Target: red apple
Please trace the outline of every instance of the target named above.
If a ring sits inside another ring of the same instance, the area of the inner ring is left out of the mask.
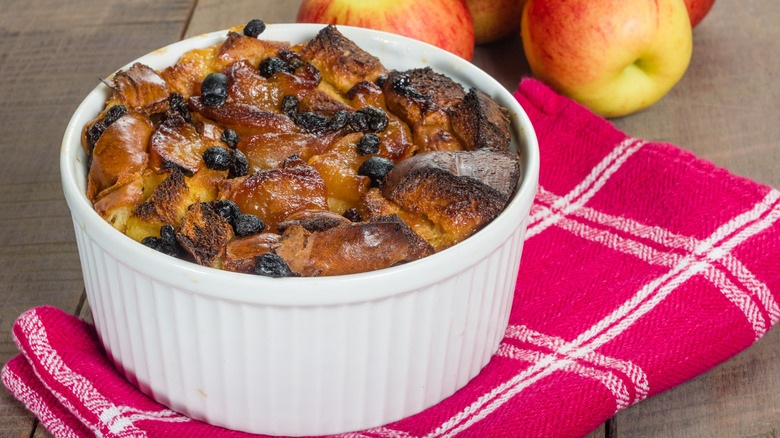
[[[471,13],[474,28],[475,40],[476,44],[480,44],[494,42],[518,33],[519,34],[523,8],[526,0],[465,0]]]
[[[464,0],[303,0],[297,15],[296,22],[305,23],[342,24],[390,32],[423,41],[451,52],[467,60],[471,60],[474,49],[474,30],[470,13]]]
[[[707,14],[711,8],[715,1],[716,0],[684,0],[691,22],[691,26],[692,28],[699,24],[701,21]]]
[[[616,117],[629,114],[650,106],[666,94],[683,76],[689,64],[692,52],[692,38],[691,25],[683,0],[527,0],[523,15],[521,30],[525,55],[535,76],[561,93],[570,97],[605,117]]]

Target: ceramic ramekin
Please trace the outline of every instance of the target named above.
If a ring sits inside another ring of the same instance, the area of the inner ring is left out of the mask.
[[[451,395],[479,373],[496,350],[507,325],[530,207],[537,187],[539,162],[537,141],[531,123],[512,95],[490,76],[457,56],[420,42],[382,32],[339,26],[339,31],[381,60],[387,68],[400,70],[428,66],[467,86],[476,86],[510,110],[514,146],[522,158],[522,175],[518,189],[505,211],[489,225],[460,244],[419,261],[374,272],[326,278],[268,278],[209,269],[157,253],[118,232],[95,212],[85,195],[87,159],[80,144],[81,128],[100,112],[110,91],[99,84],[79,106],[66,129],[61,152],[62,185],[73,219],[88,300],[100,339],[118,369],[147,395],[177,411],[210,424],[253,433],[296,436],[340,433],[381,425],[415,414]],[[221,30],[173,44],[135,60],[158,70],[173,64],[186,51],[219,43],[227,33]],[[300,43],[313,38],[323,25],[271,24],[260,38]]]

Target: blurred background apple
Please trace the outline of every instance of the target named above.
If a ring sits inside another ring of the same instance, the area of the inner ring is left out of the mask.
[[[295,20],[300,23],[315,23],[348,25],[385,31],[409,37],[440,47],[470,61],[473,55],[475,41],[473,23],[465,0],[303,0]]]
[[[497,41],[519,33],[523,8],[526,0],[465,0],[471,13],[474,28],[475,40],[476,44],[482,44]]]
[[[692,28],[698,25],[701,21],[708,13],[716,0],[684,0],[686,7],[688,11],[691,22],[691,26]]]

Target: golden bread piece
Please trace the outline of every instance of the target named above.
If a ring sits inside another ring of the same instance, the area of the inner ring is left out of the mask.
[[[250,273],[254,272],[257,257],[268,252],[272,252],[271,247],[277,243],[281,236],[274,233],[261,233],[243,237],[236,237],[227,244],[224,260],[222,263],[222,269],[237,272]]]
[[[388,110],[382,89],[372,82],[364,81],[358,83],[347,92],[346,96],[351,104],[357,109],[369,107],[378,108],[384,111],[388,117],[387,128],[381,132],[377,133],[381,140],[381,155],[393,161],[399,161],[414,155],[417,150],[417,146],[413,141],[412,133],[408,125],[392,112]]]
[[[320,72],[324,80],[334,85],[339,92],[345,93],[357,83],[363,81],[374,81],[386,73],[386,69],[377,58],[358,47],[355,43],[343,36],[335,26],[331,25],[324,28],[302,48],[301,55],[304,61],[311,62]]]
[[[340,214],[355,205],[362,195],[370,187],[370,180],[367,176],[359,175],[358,170],[361,164],[368,158],[358,154],[355,147],[362,137],[363,133],[353,133],[342,137],[332,145],[328,152],[314,156],[307,163],[318,171],[325,183],[327,190],[328,205],[331,210]]]
[[[459,150],[463,149],[456,137],[450,122],[449,109],[459,104],[466,94],[461,85],[444,75],[435,72],[428,67],[401,72],[395,71],[390,73],[384,85],[383,90],[388,109],[410,126],[415,144],[419,147],[417,153],[439,150]]]
[[[292,215],[304,211],[328,211],[327,200],[327,192],[324,181],[317,171],[296,156],[292,156],[284,161],[281,168],[260,171],[252,174],[239,182],[231,185],[229,199],[236,203],[242,212],[253,214],[262,218],[266,225],[266,231],[276,232],[276,224],[285,220]]]
[[[209,145],[203,142],[195,127],[188,123],[177,113],[171,114],[162,121],[151,136],[149,149],[150,155],[149,167],[157,171],[165,171],[176,167],[191,175],[198,171],[204,165],[202,154]]]
[[[185,99],[195,95],[200,94],[200,86],[201,82],[208,74],[219,72],[214,62],[218,46],[212,46],[205,48],[192,50],[184,54],[177,63],[162,70],[160,75],[170,87],[171,91],[180,93]]]
[[[131,178],[145,169],[149,161],[148,146],[149,140],[154,130],[154,126],[148,117],[138,113],[129,113],[124,115],[107,127],[95,144],[92,154],[88,178],[87,198],[94,202],[97,198],[99,193],[117,183],[121,183],[127,178]]]
[[[290,45],[288,42],[272,41],[251,37],[245,35],[234,31],[229,31],[226,40],[220,44],[214,59],[215,71],[220,71],[224,68],[236,62],[241,61],[247,62],[256,69],[261,61],[267,57],[278,56],[279,52],[283,50],[290,50]]]
[[[127,221],[126,235],[139,241],[148,236],[159,234],[159,228],[163,225],[169,224],[175,227],[179,226],[190,204],[189,188],[186,183],[184,176],[181,170],[174,168],[170,174],[157,186],[148,198],[134,209]]]
[[[203,104],[199,96],[193,96],[188,100],[189,108],[204,117],[220,124],[225,127],[233,130],[241,137],[270,132],[302,132],[287,115],[261,109],[256,106],[240,102],[228,102],[218,107],[214,107]]]
[[[278,231],[283,233],[286,229],[292,226],[298,226],[302,227],[308,231],[313,232],[323,231],[337,226],[351,223],[351,221],[343,216],[330,211],[320,211],[314,212],[304,211],[288,216],[287,220],[277,224]]]
[[[107,106],[122,105],[128,109],[148,115],[165,111],[168,107],[169,88],[167,82],[154,70],[143,64],[135,63],[127,70],[117,72],[111,81],[106,82],[113,92]]]
[[[180,245],[192,258],[195,263],[205,266],[220,268],[228,243],[234,236],[233,228],[228,221],[217,213],[207,202],[196,202],[191,205],[184,216],[180,226],[176,231],[176,238]]]
[[[323,276],[342,275],[377,270],[416,260],[435,253],[432,248],[399,219],[385,217],[373,222],[354,223],[341,225],[317,232],[309,232],[301,226],[294,225],[286,229],[274,251],[285,260],[292,271],[302,276]]]
[[[443,231],[454,237],[449,240],[455,243],[468,237],[491,221],[502,211],[515,188],[519,175],[519,163],[512,152],[483,149],[476,151],[438,151],[421,154],[401,162],[388,173],[381,190],[384,196],[406,210],[424,215],[433,222],[440,225]]]
[[[455,105],[450,112],[453,130],[467,150],[474,150],[484,148],[490,148],[508,151],[511,140],[509,129],[509,117],[506,109],[502,108],[494,99],[482,92],[472,88],[466,95],[459,104]]]
[[[424,214],[416,213],[408,211],[383,196],[379,188],[374,187],[368,190],[361,198],[356,208],[362,218],[370,220],[375,220],[379,217],[391,215],[396,215],[416,233],[432,246],[437,252],[454,244],[457,240],[457,236],[453,236],[443,231],[441,226],[428,219]]]

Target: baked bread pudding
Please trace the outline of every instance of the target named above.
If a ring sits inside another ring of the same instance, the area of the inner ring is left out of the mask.
[[[488,95],[476,89],[468,89],[427,67],[403,71],[389,70],[379,60],[342,35],[334,25],[324,27],[313,39],[303,44],[262,40],[263,22],[256,20],[229,30],[225,42],[185,53],[175,65],[157,71],[139,62],[105,80],[112,92],[102,113],[83,128],[82,145],[90,158],[86,195],[99,215],[127,236],[168,255],[219,269],[270,276],[329,276],[377,270],[420,259],[463,241],[493,220],[510,201],[520,177],[519,157],[509,149],[511,138],[507,111]]]

